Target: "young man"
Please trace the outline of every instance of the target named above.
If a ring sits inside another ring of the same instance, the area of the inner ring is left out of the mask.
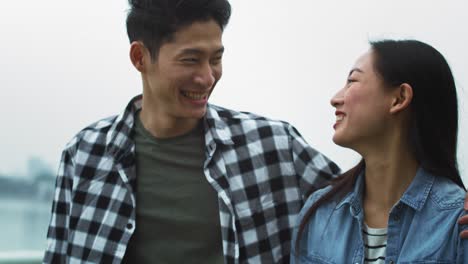
[[[82,130],[67,146],[62,155],[48,236],[48,245],[44,263],[276,263],[289,262],[291,232],[306,192],[312,191],[338,173],[338,167],[317,151],[311,148],[291,125],[251,114],[234,111],[206,103],[222,73],[222,34],[230,16],[230,4],[225,0],[132,0],[126,24],[131,44],[130,59],[142,76],[143,94],[132,99],[121,115],[101,120]]]
[[[338,171],[338,167],[321,154],[311,148],[291,125],[251,114],[238,112],[211,105],[207,101],[222,73],[222,34],[230,16],[230,4],[225,0],[183,0],[177,1],[157,0],[132,1],[127,20],[127,29],[131,44],[130,58],[135,68],[142,74],[143,95],[132,99],[122,115],[99,121],[81,131],[67,146],[62,156],[48,237],[48,247],[44,261],[56,263],[121,263],[273,263],[288,262],[289,258],[291,231],[303,202],[304,193],[331,179]]]

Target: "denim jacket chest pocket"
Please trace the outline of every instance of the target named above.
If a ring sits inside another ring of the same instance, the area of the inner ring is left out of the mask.
[[[424,207],[417,211],[407,208],[402,213],[400,234],[404,234],[404,241],[400,239],[399,258],[398,263],[402,263],[406,264],[413,263],[419,264],[424,263],[434,264],[438,263],[443,264],[450,263],[454,263],[457,258],[457,251],[459,240],[458,238],[460,230],[457,221],[461,214],[463,209],[463,196],[456,198],[445,195],[445,198],[437,189],[429,195]],[[423,225],[420,219],[425,219]]]
[[[338,264],[345,263],[362,263],[363,259],[363,247],[362,236],[359,222],[357,218],[350,219],[348,216],[350,210],[349,206],[337,207],[335,203],[331,203],[322,208],[317,211],[313,221],[310,222],[306,232],[302,233],[305,237],[301,240],[307,243],[302,243],[302,249],[300,261],[297,263],[334,263]],[[333,243],[336,246],[330,247],[322,247],[321,245]],[[336,249],[346,249],[340,252]]]

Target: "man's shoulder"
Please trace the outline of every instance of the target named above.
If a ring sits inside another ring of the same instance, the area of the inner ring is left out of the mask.
[[[274,119],[254,113],[245,111],[240,111],[226,108],[216,105],[210,104],[209,111],[208,119],[216,119],[225,123],[229,126],[230,125],[241,124],[245,125],[264,126],[274,126],[283,128],[292,126],[288,122],[281,120]]]
[[[76,152],[77,149],[88,146],[95,145],[105,145],[107,136],[109,132],[113,126],[118,116],[114,115],[115,116],[110,116],[99,120],[90,124],[79,131],[66,145],[65,150]]]

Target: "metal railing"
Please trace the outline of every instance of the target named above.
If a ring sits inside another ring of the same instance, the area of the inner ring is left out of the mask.
[[[0,264],[38,264],[42,263],[42,260],[44,253],[43,251],[20,251],[4,252],[0,251]]]

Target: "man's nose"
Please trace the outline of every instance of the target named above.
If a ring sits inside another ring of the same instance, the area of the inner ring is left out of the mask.
[[[203,63],[205,64],[201,65],[199,70],[196,74],[195,78],[195,82],[205,88],[211,88],[214,84],[216,80],[214,70],[213,72],[212,66],[208,63]]]

